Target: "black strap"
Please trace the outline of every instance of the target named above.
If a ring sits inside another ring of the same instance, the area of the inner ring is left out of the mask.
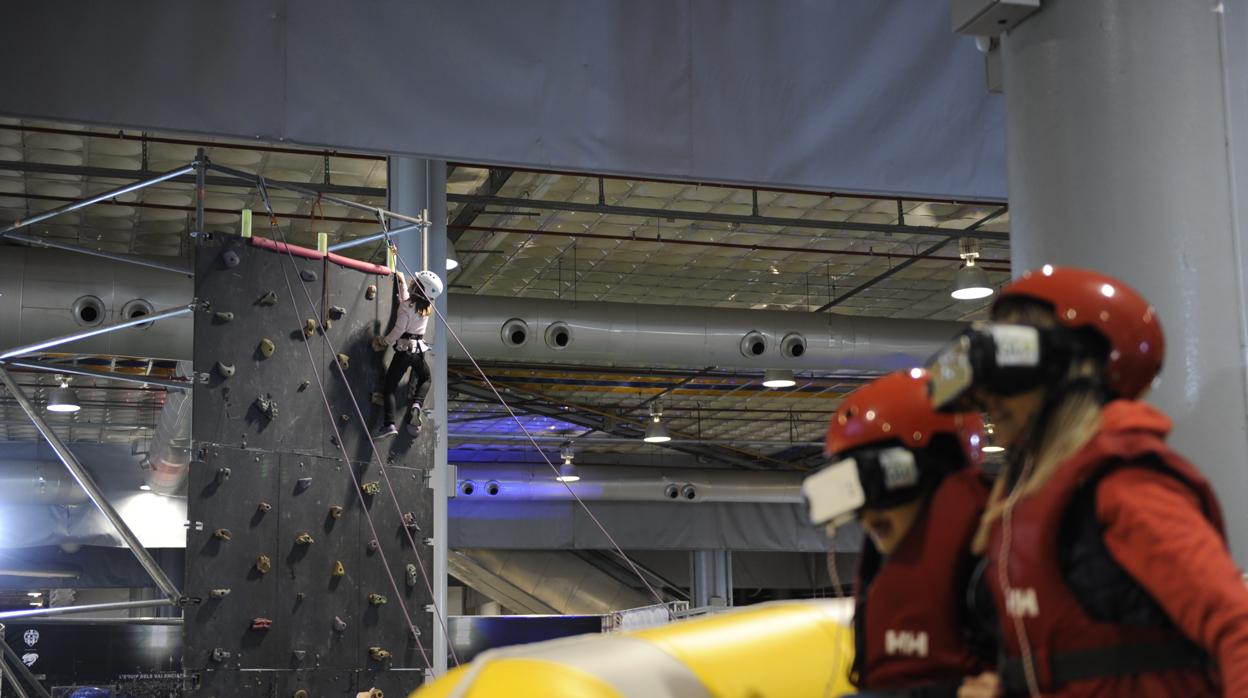
[[[854,694],[850,694],[845,698],[955,698],[962,681],[943,681],[899,688],[877,689],[866,689]]]
[[[400,338],[410,340],[423,340],[424,334],[416,334],[407,332],[403,332]]]
[[[1208,655],[1197,647],[1185,641],[1174,640],[1161,642],[1124,645],[1055,654],[1048,661],[1048,682],[1040,688],[1051,690],[1076,681],[1182,670],[1202,671],[1208,668]],[[1021,658],[1011,658],[1006,661],[1000,673],[1007,695],[1029,693]],[[1043,684],[1044,672],[1037,668],[1037,677]]]

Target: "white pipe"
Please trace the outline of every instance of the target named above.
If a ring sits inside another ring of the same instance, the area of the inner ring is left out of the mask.
[[[603,466],[577,466],[576,473],[582,479],[568,484],[583,501],[662,501],[683,504],[710,502],[752,503],[787,505],[802,504],[800,488],[804,473],[793,471],[759,471]],[[555,479],[555,473],[546,465],[516,465],[473,464],[457,466],[457,497],[462,501],[543,501],[572,499],[567,487]]]

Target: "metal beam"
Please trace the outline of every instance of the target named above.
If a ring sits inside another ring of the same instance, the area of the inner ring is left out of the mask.
[[[184,619],[180,617],[99,617],[68,617],[55,616],[51,617],[36,617],[23,619],[23,625],[69,625],[78,626],[82,625],[101,626],[127,626],[131,625],[148,626],[178,626],[184,624]]]
[[[966,234],[955,236],[950,239],[943,240],[925,249],[914,256],[904,260],[886,271],[870,279],[818,308],[813,312],[823,312],[855,296],[865,290],[905,269],[921,260],[929,257],[942,248],[962,237],[974,237],[974,235]],[[978,220],[962,231],[957,231],[963,233],[976,231],[983,225],[1002,215],[1007,211],[1006,207],[1002,207]]]
[[[687,445],[730,445],[771,447],[780,446],[784,447],[797,446],[823,446],[823,441],[762,440],[758,439],[684,439],[674,438],[662,445],[668,446]],[[472,433],[451,433],[447,437],[453,441],[468,443],[506,443],[517,442],[530,443],[530,438],[525,435]],[[639,445],[643,445],[640,435],[633,437],[578,437],[574,440],[579,444]],[[532,440],[540,444],[544,443],[557,444],[571,440],[566,436],[533,435]]]
[[[171,606],[176,605],[176,598],[166,598],[160,599],[90,604],[0,612],[0,621],[18,618],[25,618],[68,615],[100,611],[127,610]],[[180,597],[180,593],[175,588],[174,593]]]
[[[187,166],[160,174],[145,173],[151,175],[140,181],[136,182],[89,197],[42,213],[27,219],[19,220],[0,230],[0,236],[30,225],[103,201],[115,198],[166,181],[173,180],[195,169],[192,165]],[[128,173],[116,178],[127,179],[133,178],[133,173]],[[29,163],[14,163],[10,161],[4,161],[14,165],[26,165]]]
[[[7,350],[0,355],[0,362],[12,358],[40,351],[71,342],[169,318],[191,313],[196,306],[195,302],[183,306],[167,309],[153,314],[125,320],[121,322],[47,340]]]
[[[889,224],[876,224],[857,222],[837,222],[752,215],[745,215],[644,208],[627,206],[582,203],[571,201],[557,201],[462,194],[447,194],[448,201],[467,204],[588,213],[646,218],[690,220],[792,228],[804,228],[821,230],[895,233],[930,236],[953,239],[964,237],[1001,241],[1009,240],[1008,233],[986,232],[971,228],[959,229]]]
[[[109,371],[100,371],[53,363],[12,359],[7,359],[2,362],[9,366],[41,371],[124,382],[142,385],[153,385],[175,390],[192,390],[192,385],[188,382],[181,382],[170,380]]]
[[[522,411],[545,416],[617,436],[633,437],[639,442],[644,428],[644,421],[598,411],[588,407],[576,405],[541,394],[497,381],[493,382],[501,393],[511,393],[539,399],[523,406]],[[767,456],[729,447],[710,447],[691,445],[681,445],[671,446],[667,443],[658,445],[696,456],[704,456],[728,464],[753,469],[763,468],[769,463],[773,465],[787,465]],[[453,391],[494,402],[497,398],[485,387],[460,380],[449,385]],[[455,372],[462,378],[475,379],[461,372]],[[684,436],[672,429],[671,433],[674,438]],[[622,426],[634,427],[630,432]]]
[[[456,243],[463,234],[463,227],[472,225],[476,218],[485,212],[486,204],[465,203],[456,214],[448,223],[448,235],[452,244]],[[502,168],[489,169],[486,183],[482,195],[491,197],[496,196],[514,172],[514,170]],[[453,199],[448,196],[448,201]]]
[[[40,174],[55,174],[114,179],[145,179],[156,175],[149,171],[80,166],[72,166],[16,161],[0,161],[0,170]],[[385,189],[314,183],[299,183],[275,180],[266,180],[266,184],[273,188],[288,189],[292,187],[300,187],[300,193],[345,195],[369,198],[385,198]],[[195,184],[197,179],[193,173],[194,167],[189,165],[176,171],[178,175],[158,180]],[[205,175],[203,183],[214,186],[240,186],[236,176],[233,172],[227,177]],[[100,202],[121,194],[114,193],[109,196],[102,195]],[[234,170],[254,180],[255,175]],[[221,169],[213,164],[213,169]]]
[[[0,379],[28,416],[91,500],[109,521],[156,584],[167,597],[166,604],[160,604],[149,601],[131,602],[152,605],[166,605],[182,598],[181,592],[142,544],[117,511],[106,498],[92,476],[52,430],[5,369],[0,368]],[[0,613],[0,619],[7,617],[23,617]]]
[[[12,232],[3,235],[3,239],[24,243],[30,245],[73,252],[154,269],[183,275],[189,277],[193,277],[193,271],[188,267],[182,267],[133,255],[113,253],[49,239]]]

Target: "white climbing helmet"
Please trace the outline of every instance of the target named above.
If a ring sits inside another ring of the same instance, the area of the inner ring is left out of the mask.
[[[444,292],[444,284],[441,278],[434,272],[427,270],[422,270],[414,275],[415,282],[419,284],[426,297],[431,301],[435,300]]]

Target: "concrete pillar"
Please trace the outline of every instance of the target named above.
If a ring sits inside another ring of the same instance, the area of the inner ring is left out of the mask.
[[[1167,338],[1167,358],[1160,384],[1149,397],[1175,420],[1172,444],[1211,478],[1223,504],[1233,551],[1239,564],[1248,563],[1248,508],[1240,504],[1248,492],[1248,384],[1246,369],[1244,182],[1248,174],[1248,99],[1243,88],[1248,72],[1248,2],[1208,0],[1045,0],[1041,9],[1002,39],[1013,264],[1015,273],[1047,263],[1095,268],[1119,277],[1140,290],[1158,308]]]
[[[692,607],[721,606],[733,606],[732,560],[730,550],[700,550],[690,553],[691,571],[690,575],[691,603]]]
[[[389,208],[398,213],[416,216],[426,209],[432,222],[427,238],[411,234],[400,235],[397,240],[399,258],[414,272],[429,269],[446,281],[446,166],[444,162],[424,159],[391,157],[388,164]],[[436,318],[430,323],[432,360],[431,366],[432,387],[429,394],[433,411],[434,465],[431,478],[433,487],[433,529],[434,549],[431,579],[434,589],[434,602],[445,620],[447,605],[448,497],[447,404],[447,335]],[[448,640],[439,621],[435,616],[431,657],[436,675],[446,673]],[[445,293],[434,302],[438,311],[445,318],[449,293]]]

